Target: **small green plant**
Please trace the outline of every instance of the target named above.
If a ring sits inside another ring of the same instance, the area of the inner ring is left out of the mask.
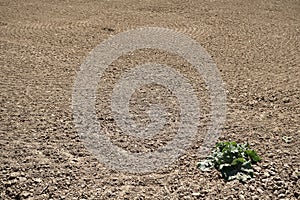
[[[223,178],[228,181],[236,179],[241,181],[245,181],[253,177],[253,170],[252,165],[262,160],[261,159],[254,150],[249,149],[249,144],[239,144],[235,142],[218,142],[215,148],[212,152],[212,154],[208,156],[205,160],[199,162],[198,167],[203,171],[209,171],[214,168],[218,170],[222,173]]]

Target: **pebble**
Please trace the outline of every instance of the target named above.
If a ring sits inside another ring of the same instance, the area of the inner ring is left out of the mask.
[[[239,195],[239,199],[241,200],[245,200],[245,199],[244,195]]]
[[[277,174],[275,172],[270,170],[269,172],[271,176],[272,175],[273,176]]]
[[[268,166],[270,165],[266,164],[261,165],[264,167],[262,168],[268,168]]]
[[[269,177],[271,175],[267,172],[264,172],[264,177]]]
[[[296,181],[299,177],[298,178],[297,174],[292,174],[291,179]]]
[[[254,170],[256,171],[260,171],[261,169],[261,167],[257,166],[253,166]]]
[[[33,179],[35,183],[41,183],[42,181],[42,179],[38,178],[34,178],[36,179]]]
[[[11,179],[16,178],[21,175],[20,174],[19,172],[14,172],[10,174],[10,178],[13,178]]]
[[[22,191],[24,192],[21,192],[20,196],[26,198],[30,196],[30,193],[26,191]]]
[[[255,195],[251,197],[253,198],[251,199],[255,200],[260,199],[259,196]]]
[[[275,175],[274,180],[279,181],[282,179],[278,176],[276,176]]]
[[[268,179],[264,178],[263,177],[262,182],[266,183],[267,181],[268,183]]]
[[[25,177],[19,177],[19,181],[23,182],[27,180],[27,178]]]
[[[283,99],[284,104],[285,103],[289,103],[290,101],[290,99],[286,97],[284,98]]]
[[[263,192],[264,191],[260,188],[258,188],[257,190],[261,195]]]
[[[278,195],[278,198],[282,198],[285,197],[285,194],[282,194],[282,193]]]

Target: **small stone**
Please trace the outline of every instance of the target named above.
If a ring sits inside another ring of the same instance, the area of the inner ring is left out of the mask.
[[[268,179],[267,178],[263,178],[262,181],[264,183],[268,182]]]
[[[240,200],[245,200],[245,199],[244,195],[240,194],[239,197]]]
[[[298,172],[293,172],[292,176],[291,177],[291,178],[296,180],[300,177],[300,173]]]
[[[10,178],[13,179],[18,177],[19,175],[20,177],[20,173],[18,172],[14,172],[10,174]]]
[[[19,181],[17,179],[14,179],[10,180],[6,182],[4,182],[4,185],[7,187],[9,187],[17,183]]]
[[[35,183],[41,183],[42,181],[42,179],[38,178],[34,178],[36,179],[33,179]]]
[[[25,177],[19,177],[19,181],[24,182],[28,179]]]
[[[275,176],[276,174],[277,173],[271,170],[269,170],[269,174],[272,176]]]
[[[253,106],[257,104],[259,102],[255,100],[253,100],[248,102],[250,106]]]
[[[282,139],[285,143],[291,143],[293,141],[293,137],[289,136],[283,136]],[[290,152],[287,151],[286,153],[288,154]]]
[[[265,177],[269,177],[271,175],[267,172],[264,172],[263,176]]]
[[[13,189],[10,187],[9,186],[6,190],[6,191],[8,194],[12,194],[13,193]]]
[[[283,184],[284,186],[284,181],[282,181],[279,179],[280,180],[276,182],[276,186],[277,185],[281,187]],[[276,177],[275,176],[275,178],[276,178]]]
[[[261,195],[263,192],[264,191],[260,188],[258,188],[257,190]]]
[[[263,168],[268,168],[269,166],[269,164],[263,164]]]
[[[290,101],[290,99],[286,97],[284,98],[283,99],[284,104],[285,103],[289,103]]]
[[[22,191],[24,192],[21,192],[20,196],[26,198],[28,198],[30,195],[30,193],[26,191]]]
[[[251,185],[249,187],[251,191],[255,191],[255,187]]]
[[[261,171],[261,167],[257,166],[253,166],[254,170],[257,171]]]
[[[282,193],[278,195],[278,198],[282,198],[285,197],[285,194],[282,194]]]
[[[251,197],[253,198],[251,199],[255,200],[259,199],[259,196],[255,195]]]
[[[200,193],[196,192],[191,194],[194,196],[200,196],[202,194]]]
[[[276,181],[280,181],[282,179],[278,176],[275,176],[274,179]]]

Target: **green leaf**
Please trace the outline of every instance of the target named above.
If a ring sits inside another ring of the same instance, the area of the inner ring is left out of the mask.
[[[243,168],[252,169],[251,162],[251,160],[244,162],[242,165]]]
[[[202,161],[198,163],[198,168],[204,171],[209,171],[214,168],[218,170],[222,173],[223,178],[228,181],[236,179],[236,180],[245,181],[249,179],[253,176],[254,171],[251,164],[261,161],[261,159],[254,150],[249,149],[249,143],[241,144],[234,142],[218,142],[215,148],[212,152],[212,154],[207,157],[207,159]]]
[[[252,161],[257,162],[261,161],[261,159],[254,150],[247,150],[245,151],[247,155],[251,158]]]
[[[231,165],[235,165],[242,164],[247,161],[243,158],[241,157],[238,158],[234,159],[231,164]]]

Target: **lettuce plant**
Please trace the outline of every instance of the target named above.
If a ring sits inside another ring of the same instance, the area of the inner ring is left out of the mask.
[[[253,170],[252,165],[262,160],[261,159],[254,150],[249,149],[249,144],[239,144],[235,142],[218,142],[215,148],[209,156],[205,160],[198,162],[198,167],[203,171],[209,171],[215,168],[221,172],[224,179],[229,181],[236,179],[241,181],[245,181],[253,177]]]

